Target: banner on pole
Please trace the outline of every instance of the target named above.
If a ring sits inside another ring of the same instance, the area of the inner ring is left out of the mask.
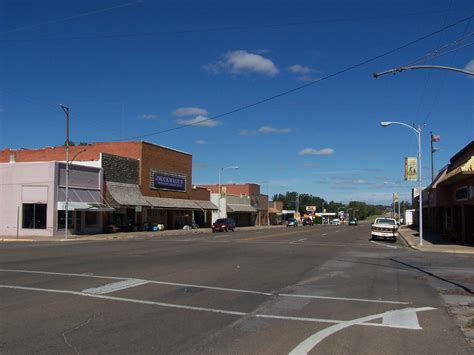
[[[396,203],[399,201],[399,194],[397,193],[393,193],[393,202]]]
[[[405,172],[404,179],[408,181],[417,181],[418,172],[417,171],[417,158],[415,157],[406,157],[405,160]]]

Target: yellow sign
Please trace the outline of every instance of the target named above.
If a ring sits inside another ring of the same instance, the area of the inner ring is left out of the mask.
[[[417,170],[417,158],[415,157],[406,157],[405,160],[405,174],[404,176],[405,180],[410,181],[417,181],[417,175],[418,177]]]
[[[220,194],[221,198],[227,197],[226,196],[226,186],[221,186],[221,189]]]
[[[399,201],[399,194],[397,193],[393,193],[393,202],[395,203]]]

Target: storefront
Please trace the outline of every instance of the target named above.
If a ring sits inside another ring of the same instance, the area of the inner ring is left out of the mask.
[[[22,163],[12,162],[0,164],[0,178],[2,182],[0,193],[0,235],[13,236],[52,236],[65,234],[66,202],[66,164],[59,162],[40,162]],[[100,168],[70,165],[68,189],[67,193],[68,229],[70,234],[93,233],[100,233],[102,229],[102,213],[114,210],[102,202],[102,174]]]
[[[101,195],[107,206],[96,206],[101,212],[105,212],[99,222],[95,224],[93,216],[80,213],[90,211],[81,209],[85,206],[74,207],[78,217],[74,214],[68,218],[82,232],[97,229],[91,226],[99,225],[109,231],[122,230],[138,230],[147,229],[153,223],[163,224],[166,229],[181,228],[185,225],[190,225],[193,221],[202,227],[209,227],[211,223],[211,212],[218,209],[210,200],[209,190],[192,185],[192,154],[142,141],[108,142],[89,144],[84,146],[70,147],[70,156],[74,157],[74,165],[102,168],[105,193]],[[23,149],[15,151],[7,149],[0,152],[0,162],[5,161],[9,155],[14,155],[16,160],[24,162],[33,161],[65,160],[64,147],[51,147],[32,150]],[[98,196],[94,195],[87,202],[100,203]],[[77,202],[86,202],[81,198]],[[106,210],[109,205],[112,209]]]
[[[431,185],[423,191],[424,219],[425,225],[427,229],[440,233],[446,239],[454,240],[474,244],[474,143],[472,142],[450,159],[450,163],[444,168],[440,172]]]

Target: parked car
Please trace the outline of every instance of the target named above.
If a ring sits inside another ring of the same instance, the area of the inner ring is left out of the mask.
[[[336,218],[332,220],[331,223],[332,224],[336,225],[340,225],[341,222],[340,219]]]
[[[298,222],[296,218],[289,218],[286,223],[286,226],[289,227],[291,226],[296,227],[298,226]]]
[[[303,223],[302,221],[303,226],[308,225],[312,226],[313,224],[314,226],[314,223],[312,219],[310,218],[307,218],[303,219]]]
[[[395,242],[397,237],[398,231],[398,225],[396,220],[392,218],[376,218],[375,222],[372,225],[371,229],[371,233],[372,239],[382,238],[386,239],[386,238],[390,239]]]
[[[212,225],[212,231],[215,232],[219,231],[226,232],[230,230],[233,232],[235,231],[235,227],[236,227],[235,221],[231,218],[220,218],[215,221]]]
[[[358,223],[357,219],[350,219],[348,224],[351,225],[358,225]]]

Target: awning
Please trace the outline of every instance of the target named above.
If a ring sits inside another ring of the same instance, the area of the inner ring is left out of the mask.
[[[256,213],[257,211],[255,208],[250,205],[238,204],[227,204],[227,212],[245,212]]]
[[[144,197],[151,206],[156,208],[167,209],[192,210],[217,210],[218,208],[211,201],[201,200],[174,199],[170,198],[162,198],[145,196]]]
[[[121,183],[113,182],[106,182],[107,192],[106,199],[109,204],[116,207],[123,206],[150,206],[150,203],[147,202],[141,193],[138,185]]]
[[[157,208],[168,209],[172,209],[191,210],[202,209],[191,200],[166,198],[151,197],[145,196],[146,199],[150,205]]]
[[[198,200],[193,200],[193,202],[197,204],[201,209],[206,210],[218,210],[218,207],[211,202],[212,201]]]
[[[84,202],[69,202],[68,205],[68,211],[82,211],[105,212],[109,212],[114,211],[114,208],[112,208],[104,204],[100,203],[96,203],[90,202],[92,203]],[[64,211],[66,210],[66,202],[64,201],[58,201],[57,204],[57,210]]]

